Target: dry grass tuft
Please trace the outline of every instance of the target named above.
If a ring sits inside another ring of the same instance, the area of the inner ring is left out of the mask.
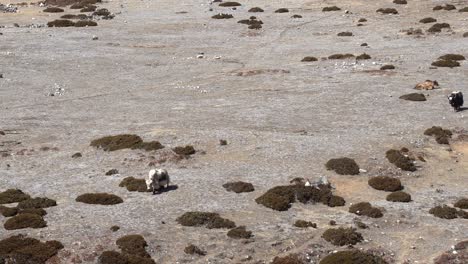
[[[113,194],[103,193],[86,193],[81,195],[76,198],[76,201],[88,204],[113,205],[123,203],[123,201],[120,197]]]
[[[383,214],[380,209],[371,206],[371,204],[367,202],[361,202],[359,203],[354,204],[349,208],[349,212],[353,213],[360,216],[367,216],[373,218],[379,218],[383,216]]]
[[[373,188],[377,190],[380,190],[389,192],[393,192],[402,190],[403,188],[399,179],[385,176],[378,176],[372,178],[368,180],[368,184]]]
[[[337,246],[352,245],[354,245],[364,240],[361,234],[357,232],[354,228],[345,228],[339,227],[341,228],[333,229],[329,229],[324,232],[322,236],[325,240]]]
[[[193,212],[186,212],[181,216],[176,219],[177,222],[183,226],[204,226],[209,229],[226,228],[230,229],[236,227],[235,223],[228,219],[223,218],[219,216],[220,215],[216,213],[202,212],[195,211]]]
[[[223,186],[227,191],[236,192],[234,193],[252,192],[255,190],[253,185],[250,183],[239,181],[237,182],[229,182],[225,184],[223,184]]]
[[[357,163],[352,159],[346,157],[342,157],[344,158],[331,159],[327,162],[325,166],[326,166],[327,170],[332,170],[341,175],[355,175],[359,174],[359,167]]]

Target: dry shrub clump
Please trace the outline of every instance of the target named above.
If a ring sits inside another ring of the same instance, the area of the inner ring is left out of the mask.
[[[302,18],[302,16],[300,15],[294,14],[296,15],[291,16],[291,18]]]
[[[357,21],[360,23],[367,22],[367,19],[363,18],[361,18]]]
[[[449,139],[451,138],[452,134],[452,132],[451,131],[447,129],[443,129],[442,127],[438,126],[434,126],[430,128],[425,130],[424,135],[432,136],[435,137],[437,143],[442,144],[449,144]]]
[[[26,209],[20,209],[18,212],[18,214],[23,214],[27,213],[32,214],[36,214],[40,216],[45,216],[47,213],[44,209],[40,208],[28,208]]]
[[[387,195],[386,199],[387,201],[396,202],[409,202],[413,199],[411,199],[411,195],[405,192],[401,191],[395,191],[397,192],[393,192],[388,195]]]
[[[116,231],[120,230],[120,227],[115,225],[111,227],[110,230],[114,232],[118,232]]]
[[[218,5],[221,7],[232,7],[241,6],[241,4],[237,2],[223,2]]]
[[[414,164],[413,160],[407,156],[406,156],[399,150],[391,149],[386,152],[386,157],[389,161],[389,162],[393,164],[399,168],[406,171],[416,171],[416,167]]]
[[[77,27],[89,27],[95,26],[99,25],[95,22],[90,20],[79,20],[81,21],[77,21],[74,26]]]
[[[355,175],[359,174],[359,167],[357,163],[352,159],[346,157],[342,157],[344,158],[330,159],[325,165],[328,171],[329,170],[334,170],[337,174],[344,175]]]
[[[313,223],[309,221],[301,220],[297,220],[294,224],[295,227],[304,228],[312,227],[313,228],[317,228],[317,224],[315,223]]]
[[[398,4],[407,4],[407,1],[405,0],[394,0],[393,3]]]
[[[304,57],[301,61],[302,62],[310,62],[317,61],[319,60],[315,57],[309,56]]]
[[[458,200],[454,205],[456,207],[463,209],[468,209],[468,198],[462,198]]]
[[[252,237],[253,236],[251,231],[246,230],[246,227],[244,226],[239,226],[228,231],[227,236],[231,238],[238,239],[248,239]]]
[[[135,192],[135,191],[140,192],[148,192],[151,191],[147,189],[147,187],[146,183],[144,179],[137,179],[133,177],[126,177],[120,182],[119,187],[126,187],[128,191]]]
[[[223,186],[227,191],[236,192],[234,193],[253,192],[254,190],[254,186],[250,183],[239,181],[237,182],[230,182],[223,184]]]
[[[447,4],[443,6],[439,5],[435,6],[433,9],[433,11],[437,11],[444,10],[448,11],[455,10],[456,8],[455,6],[450,4]]]
[[[107,176],[118,174],[120,172],[116,169],[112,169],[108,171],[104,174]]]
[[[333,229],[329,229],[324,232],[322,236],[325,240],[337,246],[352,245],[354,245],[362,241],[363,239],[362,235],[359,233],[353,228],[345,228],[339,227],[341,228]]]
[[[44,197],[36,197],[38,198],[34,198],[26,200],[21,201],[18,205],[18,208],[23,209],[43,208],[47,208],[49,207],[56,206],[57,204],[55,200]]]
[[[433,23],[438,21],[434,18],[430,17],[427,17],[422,19],[418,22],[423,23]]]
[[[411,94],[406,94],[399,97],[401,99],[411,101],[425,101],[427,100],[424,94],[420,93],[409,93]]]
[[[254,7],[250,9],[249,8],[248,12],[264,12],[264,10],[262,8],[258,7]]]
[[[459,216],[459,212],[454,208],[450,207],[446,205],[442,205],[444,206],[438,206],[434,207],[429,210],[429,213],[437,217],[445,219],[454,219],[458,217]]]
[[[383,216],[383,214],[381,210],[377,208],[371,206],[371,204],[367,202],[361,202],[359,203],[354,204],[349,208],[349,212],[362,216],[362,215],[374,218],[379,218]]]
[[[353,33],[351,32],[341,32],[336,35],[338,36],[353,36]]]
[[[437,23],[433,25],[428,29],[428,32],[434,33],[439,32],[443,31],[441,30],[445,28],[450,28],[450,24],[446,23]]]
[[[290,11],[286,8],[280,8],[276,10],[275,13],[287,13]]]
[[[102,9],[99,9],[92,14],[95,16],[102,16],[106,17],[111,15],[110,11],[109,10],[105,8],[100,8]]]
[[[182,147],[181,146],[173,148],[173,151],[177,154],[186,157],[192,155],[196,153],[196,151],[193,146],[189,145]]]
[[[398,14],[398,11],[394,8],[379,8],[376,12],[384,14]]]
[[[93,5],[89,5],[87,6],[86,6],[79,11],[82,13],[88,12],[92,12],[96,11],[97,7]]]
[[[121,250],[121,253],[114,251],[104,251],[98,259],[98,263],[103,264],[151,264],[155,264],[155,262],[147,252],[145,248],[147,247],[147,243],[141,235],[128,235],[117,239],[116,243]]]
[[[187,212],[182,215],[175,220],[183,226],[204,226],[209,229],[226,228],[230,229],[236,227],[235,223],[231,220],[220,217],[220,215],[216,213],[202,212],[194,211],[196,212]]]
[[[446,54],[444,55],[439,57],[438,60],[452,60],[454,61],[465,60],[465,57],[463,55],[457,54]]]
[[[214,19],[228,19],[233,18],[233,15],[231,14],[230,14],[221,13],[217,14],[211,17]]]
[[[450,68],[459,67],[460,65],[461,64],[457,61],[451,60],[439,60],[432,62],[432,64],[430,65],[437,67],[446,67]]]
[[[306,262],[299,258],[300,257],[294,254],[292,254],[284,257],[276,257],[274,258],[272,263],[270,264],[305,264]]]
[[[41,264],[45,263],[48,259],[57,254],[58,251],[64,247],[59,241],[52,241],[40,242],[39,240],[27,237],[23,235],[16,235],[0,240],[0,263],[2,259],[8,263]]]
[[[331,6],[329,7],[324,7],[322,10],[322,12],[339,11],[342,9],[336,6]]]
[[[357,60],[366,60],[371,59],[371,56],[365,53],[362,54],[356,57]]]
[[[42,217],[36,214],[32,214],[27,213],[23,214],[20,214],[8,219],[4,224],[4,228],[7,230],[11,230],[27,228],[42,228],[47,226],[47,224]]]
[[[90,204],[111,205],[113,205],[123,203],[123,199],[118,196],[113,194],[103,193],[86,193],[81,195],[76,198],[76,201],[79,202]]]
[[[468,7],[465,7],[461,9],[460,8],[459,12],[468,12]]]
[[[395,69],[395,66],[393,65],[385,65],[381,67],[380,70],[391,70]]]
[[[207,253],[207,252],[202,250],[198,247],[192,244],[190,244],[184,249],[184,253],[191,255],[195,255],[196,254],[201,256],[205,256]]]
[[[76,153],[75,153],[70,157],[75,158],[81,158],[82,156],[82,154],[78,152]]]
[[[328,59],[346,59],[352,58],[356,57],[352,54],[348,54],[350,53],[346,54],[334,54],[329,56]]]
[[[18,213],[18,209],[16,208],[12,208],[4,206],[0,206],[0,214],[4,216],[5,217],[10,217],[16,215]]]
[[[90,145],[97,148],[101,148],[105,151],[114,151],[124,149],[143,149],[147,151],[163,149],[165,147],[157,141],[145,142],[139,136],[131,134],[122,134],[120,135],[111,136],[107,136],[97,139],[93,140]]]
[[[3,192],[0,192],[0,204],[6,204],[20,202],[32,198],[27,194],[26,194],[22,191],[18,189],[9,189]]]
[[[387,262],[380,257],[367,253],[357,250],[351,250],[349,251],[342,251],[330,254],[321,260],[319,264],[376,264],[387,264]]]
[[[373,188],[377,190],[381,190],[385,191],[392,192],[398,191],[403,189],[403,187],[401,184],[400,180],[395,178],[384,176],[378,176],[372,178],[368,180],[368,184]]]
[[[43,10],[43,12],[54,13],[58,13],[63,12],[65,11],[61,8],[55,7],[47,7],[47,8]]]

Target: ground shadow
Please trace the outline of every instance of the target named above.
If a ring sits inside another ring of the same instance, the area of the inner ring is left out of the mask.
[[[155,194],[159,194],[167,192],[176,190],[178,189],[178,185],[171,185],[166,188],[160,188],[158,192]]]

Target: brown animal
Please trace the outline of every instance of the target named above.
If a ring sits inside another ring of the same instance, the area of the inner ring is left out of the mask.
[[[419,83],[414,87],[414,89],[421,90],[432,90],[440,87],[437,81],[436,80],[432,81],[430,80],[426,80],[426,81]]]

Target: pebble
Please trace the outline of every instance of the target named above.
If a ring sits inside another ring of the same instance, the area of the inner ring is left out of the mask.
[[[98,40],[99,38],[98,37],[93,35],[92,40]]]

